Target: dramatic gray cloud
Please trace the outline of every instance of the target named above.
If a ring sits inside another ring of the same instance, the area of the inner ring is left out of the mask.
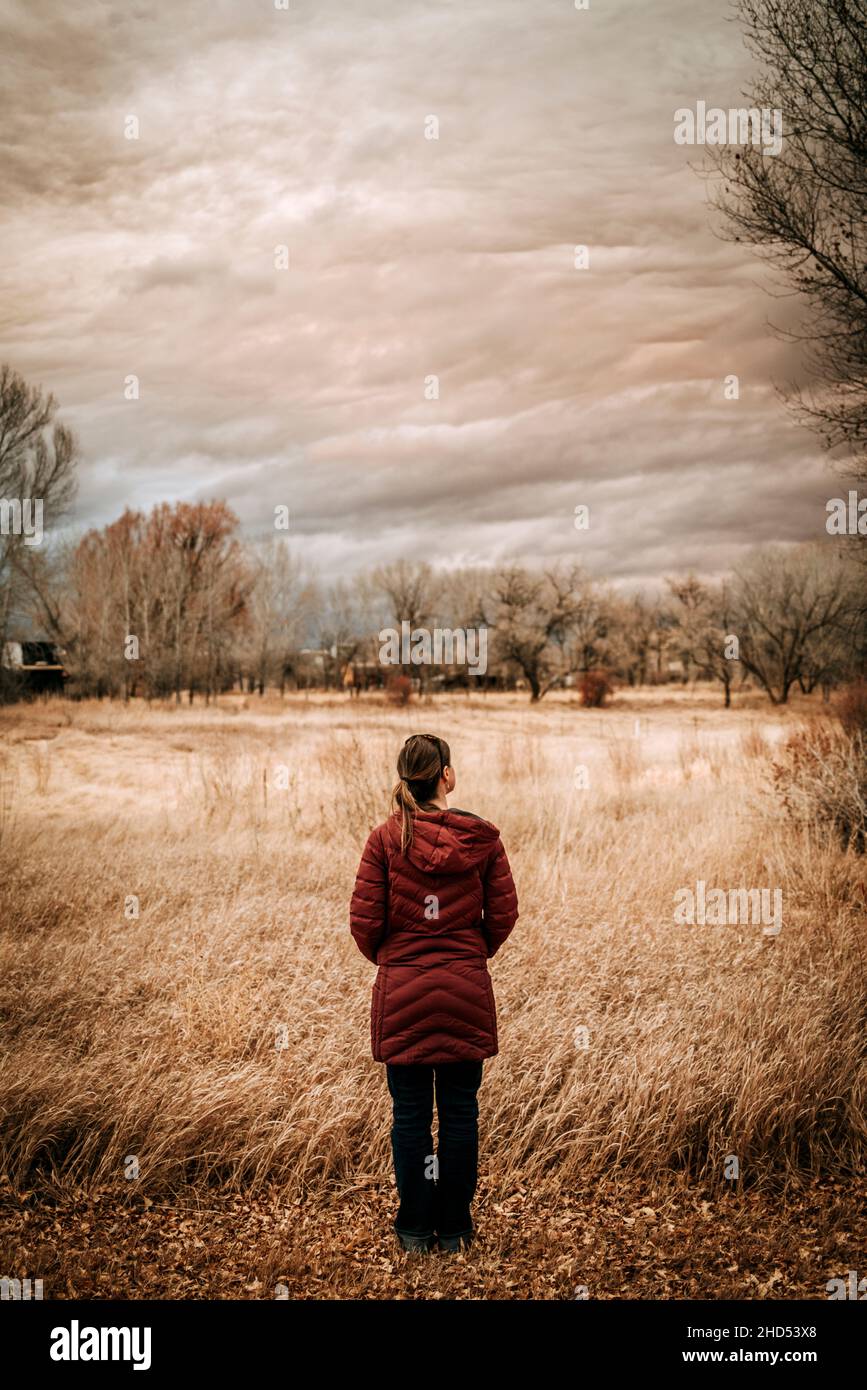
[[[2,235],[3,358],[56,393],[84,451],[76,522],[90,525],[163,499],[226,497],[252,534],[269,528],[276,503],[289,504],[298,549],[328,576],[405,553],[451,564],[580,556],[596,574],[638,581],[682,566],[716,572],[757,542],[821,536],[831,479],[814,439],[793,426],[773,388],[797,372],[797,354],[768,330],[794,308],[765,294],[766,272],[747,250],[718,239],[693,151],[673,143],[673,113],[679,106],[740,104],[750,71],[737,27],[716,0],[594,0],[585,12],[567,0],[367,0],[351,6],[331,0],[187,0],[181,5],[82,0],[70,6],[1,3],[7,68],[2,114],[6,148]],[[590,532],[574,531],[575,504],[591,505]],[[740,400],[723,399],[723,378],[739,375]],[[124,378],[139,377],[140,400],[124,400]],[[589,246],[590,269],[575,269],[575,245]],[[275,268],[275,247],[288,246],[289,269]],[[428,377],[439,378],[439,399],[424,398]],[[439,121],[439,139],[424,138],[429,116]],[[124,138],[129,116],[139,122],[139,139]]]

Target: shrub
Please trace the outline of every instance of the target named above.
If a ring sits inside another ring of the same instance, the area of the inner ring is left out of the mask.
[[[863,854],[867,840],[867,733],[858,728],[851,730],[829,724],[809,726],[790,736],[782,750],[782,760],[773,764],[772,772],[773,780],[787,814],[795,821],[821,829],[830,829],[837,835],[844,849],[852,848]]]
[[[867,681],[862,678],[845,688],[838,699],[836,707],[836,714],[845,731],[850,734],[859,731],[867,736]]]
[[[412,681],[408,676],[396,673],[388,675],[385,684],[385,693],[387,701],[394,705],[407,705],[412,695]]]
[[[582,706],[590,708],[599,708],[604,706],[612,691],[612,687],[609,674],[602,670],[587,670],[582,676],[579,687],[581,695]]]

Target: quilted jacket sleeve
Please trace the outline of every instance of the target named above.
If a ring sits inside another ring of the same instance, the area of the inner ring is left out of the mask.
[[[517,896],[507,856],[502,841],[498,840],[495,848],[487,862],[483,875],[484,902],[483,929],[488,948],[488,958],[492,957],[510,934],[519,915]]]
[[[375,963],[377,950],[386,930],[387,904],[388,866],[379,831],[373,831],[366,842],[357,873],[350,905],[350,931],[359,949],[366,958]]]

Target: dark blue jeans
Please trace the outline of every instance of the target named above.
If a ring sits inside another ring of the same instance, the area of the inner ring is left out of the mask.
[[[400,1206],[393,1227],[398,1234],[426,1237],[436,1233],[442,1236],[468,1236],[472,1234],[471,1205],[476,1189],[478,1170],[478,1110],[477,1093],[482,1080],[483,1062],[457,1062],[431,1065],[386,1065],[387,1083],[393,1102],[392,1150]],[[434,1159],[432,1132],[434,1086],[439,1125],[438,1152]]]

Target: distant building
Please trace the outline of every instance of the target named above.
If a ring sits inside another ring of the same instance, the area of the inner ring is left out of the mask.
[[[9,673],[22,694],[63,693],[69,674],[64,665],[62,649],[49,641],[8,641],[3,645],[1,665],[4,673]]]

